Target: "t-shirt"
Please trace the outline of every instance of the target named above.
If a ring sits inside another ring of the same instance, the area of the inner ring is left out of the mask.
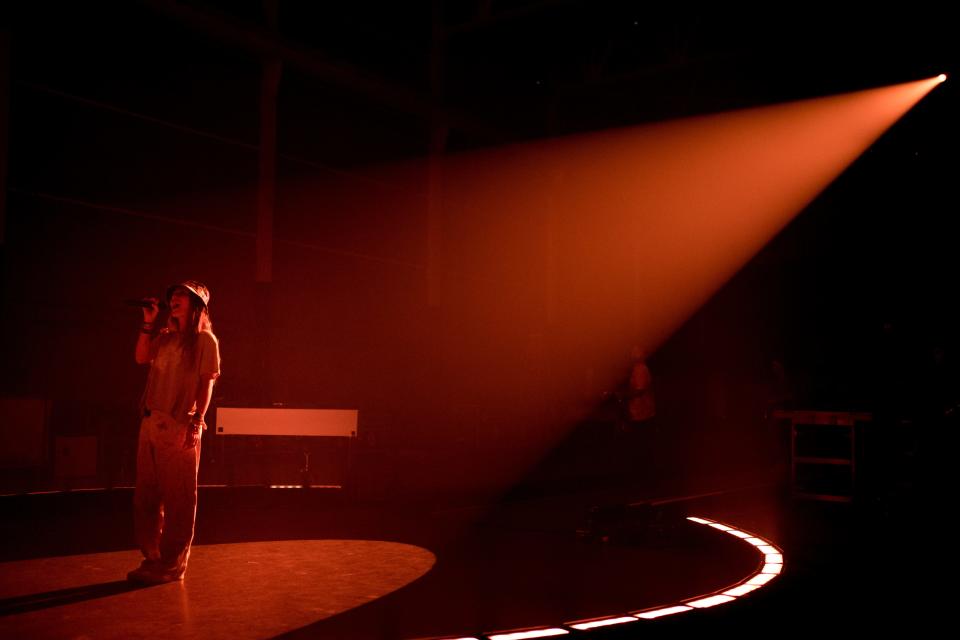
[[[220,377],[220,361],[218,341],[212,332],[202,331],[197,336],[194,358],[190,361],[189,354],[184,344],[184,335],[171,331],[163,331],[155,340],[156,355],[152,360],[143,401],[146,408],[152,411],[160,411],[169,414],[177,421],[186,422],[196,409],[196,394],[201,376]]]

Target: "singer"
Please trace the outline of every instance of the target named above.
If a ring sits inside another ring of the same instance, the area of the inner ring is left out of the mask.
[[[166,293],[166,303],[170,311],[166,327],[156,327],[160,303],[156,298],[145,299],[149,304],[143,308],[143,321],[135,350],[136,363],[150,366],[146,387],[141,403],[143,417],[140,426],[134,506],[135,535],[144,557],[140,567],[128,573],[128,580],[151,585],[183,580],[193,538],[197,500],[197,479],[205,414],[209,406],[214,384],[220,374],[219,342],[213,333],[209,309],[210,292],[202,283],[190,280],[170,287]]]

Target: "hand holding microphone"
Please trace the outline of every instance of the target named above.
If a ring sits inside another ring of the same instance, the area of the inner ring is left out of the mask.
[[[143,308],[144,323],[153,323],[156,319],[160,309],[168,306],[156,297],[148,297],[141,299],[127,299],[123,302],[130,306],[135,306]]]
[[[150,309],[155,303],[159,309],[166,309],[167,305],[162,301],[161,301],[156,298],[145,298],[143,299],[127,299],[123,300],[123,303],[129,306],[148,308]]]

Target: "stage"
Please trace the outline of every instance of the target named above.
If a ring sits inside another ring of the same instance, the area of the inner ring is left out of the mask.
[[[491,506],[437,506],[427,509],[358,506],[326,491],[201,488],[198,534],[184,582],[144,588],[125,582],[125,573],[137,565],[139,553],[124,544],[127,490],[4,497],[9,512],[17,514],[7,529],[11,539],[0,568],[0,634],[6,637],[173,638],[509,638],[530,628],[550,635],[647,634],[722,617],[764,620],[793,570],[790,553],[772,546],[785,532],[783,514],[768,509],[769,488],[757,487],[730,492],[619,504],[591,495],[545,497]],[[270,539],[264,535],[271,528],[283,535]],[[71,547],[78,553],[57,554]]]

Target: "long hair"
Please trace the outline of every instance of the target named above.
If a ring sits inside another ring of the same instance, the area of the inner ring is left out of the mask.
[[[209,310],[196,295],[190,294],[188,298],[190,307],[186,320],[186,327],[180,327],[177,319],[170,315],[167,321],[168,330],[179,333],[183,350],[187,356],[185,362],[191,365],[195,364],[197,355],[196,348],[198,335],[203,331],[212,331],[212,323]]]

